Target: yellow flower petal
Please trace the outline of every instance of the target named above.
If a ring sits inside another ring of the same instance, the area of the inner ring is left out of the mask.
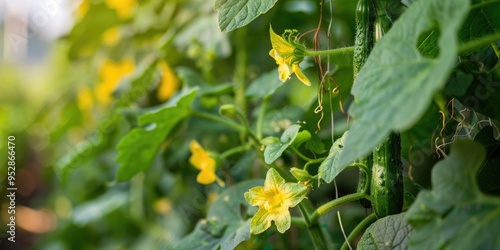
[[[287,64],[280,64],[278,68],[279,78],[280,81],[284,82],[288,79],[289,79],[292,72],[290,68]]]
[[[189,161],[193,166],[201,171],[197,177],[197,182],[207,185],[212,183],[217,180],[217,182],[220,186],[224,186],[224,182],[217,177],[215,173],[216,167],[216,163],[214,159],[206,152],[196,140],[192,140],[190,144],[190,150],[192,154]]]
[[[212,183],[215,182],[216,178],[214,171],[210,170],[206,169],[208,170],[203,170],[198,174],[197,178],[197,182],[201,184],[207,185]]]
[[[284,39],[284,38],[276,34],[273,30],[271,26],[270,27],[270,38],[273,49],[277,51],[280,54],[288,54],[292,55],[295,49],[295,47]]]
[[[307,86],[310,86],[311,84],[309,80],[303,73],[298,65],[298,63],[294,63],[292,66],[292,72],[295,73],[298,79]]]
[[[291,224],[291,218],[288,209],[295,206],[306,197],[307,189],[304,185],[296,183],[286,183],[284,179],[280,176],[276,170],[271,169],[267,172],[265,181],[263,187],[254,187],[244,194],[245,200],[251,205],[260,207],[258,211],[251,220],[250,229],[253,234],[257,234],[261,233],[270,227],[272,221],[274,221],[278,231],[282,233],[289,229]]]
[[[268,229],[271,225],[271,217],[269,213],[264,209],[260,208],[254,216],[251,221],[251,227],[250,225],[251,233],[254,234],[259,234],[263,232]]]
[[[290,228],[291,224],[291,218],[290,213],[287,209],[285,212],[279,214],[278,213],[274,219],[277,230],[281,233],[283,233]]]
[[[84,88],[78,91],[77,96],[77,103],[80,110],[84,111],[88,111],[92,108],[93,102],[93,95],[91,90],[87,87]]]
[[[165,101],[169,99],[176,91],[179,88],[180,82],[178,78],[175,74],[174,72],[168,64],[164,62],[160,62],[159,67],[161,71],[162,77],[161,82],[158,88],[157,96],[160,101]]]
[[[136,4],[136,0],[105,0],[106,4],[110,9],[114,9],[116,10],[118,15],[121,19],[125,19],[131,16],[133,8],[134,8]]]
[[[109,46],[112,46],[117,44],[120,38],[120,33],[119,28],[115,26],[106,30],[102,35],[102,37],[103,43]]]
[[[124,59],[124,60],[117,62],[110,60],[105,60],[100,70],[100,76],[101,80],[97,87],[96,92],[96,98],[100,104],[107,105],[111,100],[111,95],[114,90],[118,84],[121,78],[133,72],[134,68],[134,61],[131,59]]]

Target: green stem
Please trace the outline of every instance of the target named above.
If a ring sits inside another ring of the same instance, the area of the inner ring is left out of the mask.
[[[334,208],[342,204],[356,200],[367,198],[366,194],[363,192],[361,193],[355,193],[347,195],[331,201],[317,208],[310,217],[311,223],[314,223],[318,221],[320,216],[324,215],[325,214]]]
[[[317,163],[321,163],[322,162],[327,158],[325,157],[321,158],[320,158],[309,161],[305,164],[303,169],[307,171],[307,169],[309,166],[309,165]]]
[[[302,228],[307,228],[308,226],[304,218],[300,217],[291,217],[291,224]]]
[[[294,151],[299,157],[308,162],[316,160],[311,158],[310,158],[304,155],[294,147],[293,146],[289,147],[293,150],[291,151]]]
[[[262,103],[258,118],[257,120],[256,129],[257,138],[260,140],[262,139],[262,131],[263,121],[266,110],[267,105],[270,99],[271,95],[269,95],[265,97]]]
[[[471,6],[470,9],[471,10],[478,8],[482,8],[488,5],[493,4],[500,2],[500,0],[492,0],[494,1],[481,2],[477,4]]]
[[[311,211],[314,209],[311,202],[308,200],[303,200],[300,204],[299,202],[299,207],[303,215],[305,221],[308,226],[307,230],[312,241],[314,246],[314,249],[328,249],[328,241],[319,224],[320,223],[314,222],[316,223],[311,223],[310,216]]]
[[[347,55],[352,55],[354,51],[354,47],[343,47],[345,48],[340,48],[328,50],[312,51],[306,51],[305,55],[308,56],[314,56],[329,55],[333,56],[340,55],[344,55],[349,54]]]
[[[237,147],[232,148],[226,151],[221,154],[220,153],[220,157],[224,159],[234,154],[246,151],[250,149],[250,145],[249,144],[245,144]]]
[[[471,52],[478,48],[489,45],[490,44],[499,40],[500,40],[500,32],[489,35],[481,37],[481,38],[468,41],[464,43],[459,46],[458,53],[461,55]]]
[[[350,243],[352,243],[355,238],[370,225],[375,221],[377,220],[376,214],[372,213],[361,221],[351,232],[348,237],[347,241],[343,243],[341,250],[345,250],[349,249],[348,246],[347,242],[349,242]]]
[[[230,120],[212,114],[199,111],[195,110],[192,110],[191,113],[195,116],[206,119],[225,125],[245,134],[247,134],[258,144],[260,143],[256,136],[247,128],[249,127],[242,126]]]
[[[246,26],[237,30],[235,35],[236,35],[236,58],[235,81],[236,85],[237,83],[235,95],[236,102],[239,108],[244,111],[246,110],[246,104],[245,93],[246,85],[245,87],[247,64],[247,54],[246,43],[247,31]]]
[[[194,116],[195,116],[209,120],[222,124],[234,129],[235,130],[241,132],[246,132],[245,128],[234,122],[230,120],[212,114],[194,110],[191,111]]]

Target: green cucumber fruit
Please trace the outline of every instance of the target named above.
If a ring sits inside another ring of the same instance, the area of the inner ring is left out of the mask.
[[[402,212],[404,194],[403,181],[403,169],[401,159],[401,142],[399,134],[392,133],[386,140],[373,150],[373,161],[370,193],[371,191],[371,199],[374,211],[378,218],[384,217],[392,214],[396,214]]]

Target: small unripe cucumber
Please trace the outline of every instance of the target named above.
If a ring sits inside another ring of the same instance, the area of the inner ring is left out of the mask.
[[[354,48],[353,57],[353,74],[355,79],[359,71],[366,60],[373,47],[373,25],[375,14],[372,7],[370,0],[359,0],[357,6],[355,16],[355,24],[356,32]]]
[[[402,212],[404,191],[403,186],[403,171],[401,159],[401,147],[399,134],[392,133],[387,139],[374,149],[373,154],[373,161],[371,181],[371,199],[374,211],[378,218],[384,217],[392,214],[396,214]]]
[[[356,31],[353,60],[353,75],[355,79],[360,69],[367,59],[373,47],[373,25],[375,17],[375,11],[370,0],[359,0],[357,4],[355,19]],[[362,170],[360,170],[358,183],[357,192],[363,191],[368,179],[369,181],[372,162],[372,156],[370,155],[360,159],[359,163],[367,166],[368,172],[367,174]],[[369,200],[366,199],[358,200],[362,206],[366,208],[371,208],[371,204]],[[369,195],[369,187],[366,191],[367,195]]]

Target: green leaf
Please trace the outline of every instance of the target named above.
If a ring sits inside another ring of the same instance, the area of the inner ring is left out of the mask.
[[[245,221],[242,217],[240,207],[243,206],[248,207],[243,194],[251,188],[257,186],[263,185],[263,180],[248,180],[240,183],[225,190],[219,194],[217,199],[212,204],[204,221],[198,223],[193,232],[186,236],[174,247],[166,249],[186,250],[197,249],[203,250],[214,249],[219,249],[226,250],[233,249],[243,241],[250,239],[250,219]]]
[[[265,13],[274,6],[277,0],[262,0],[258,1],[250,0],[216,0],[214,5],[214,9],[219,12],[218,21],[219,19],[219,26],[222,32],[229,32],[233,30],[244,26],[248,24],[260,15]]]
[[[271,144],[265,148],[264,154],[265,162],[268,164],[270,164],[280,157],[285,150],[293,143],[298,134],[301,125],[295,124],[287,128],[283,133],[281,137],[279,142],[276,142]]]
[[[410,6],[407,10],[376,45],[357,77],[352,89],[355,100],[349,110],[352,120],[349,135],[346,139],[345,144],[346,149],[339,159],[339,165],[348,165],[369,152],[393,131],[403,131],[408,129],[418,121],[431,102],[434,94],[443,87],[455,62],[458,45],[456,34],[468,10],[469,0],[445,0],[441,1],[427,0],[419,0]],[[421,54],[416,46],[418,37],[434,27],[439,24],[440,33],[439,42],[439,55],[435,58],[428,58]]]
[[[264,99],[273,95],[278,89],[284,85],[278,78],[278,73],[277,69],[275,69],[262,75],[253,81],[250,85],[245,94],[248,98],[249,97]]]
[[[471,9],[459,33],[460,44],[462,44],[472,40],[478,39],[484,37],[500,32],[500,18],[498,14],[500,11],[500,2],[497,0],[474,0],[472,4]]]
[[[118,181],[124,181],[128,180],[138,173],[146,170],[150,167],[159,147],[165,138],[177,123],[188,116],[190,112],[190,102],[194,99],[197,89],[189,89],[171,99],[167,104],[161,106],[157,109],[146,113],[139,117],[139,127],[132,130],[121,140],[117,147],[118,153],[117,162],[121,163],[116,177]]]
[[[492,194],[496,192],[497,196],[500,191],[500,141],[495,139],[494,134],[493,127],[487,126],[482,129],[474,138],[475,141],[480,143],[486,148],[487,154],[487,160],[479,172],[477,178],[480,189],[484,192]]]
[[[318,174],[319,178],[329,183],[342,171],[348,166],[346,165],[339,165],[338,162],[340,156],[344,150],[344,141],[350,131],[346,131],[340,138],[335,141],[330,149],[329,154],[325,160],[321,164],[318,170]]]
[[[369,227],[366,230],[358,243],[357,248],[367,250],[381,250],[385,249],[389,250],[396,249],[407,249],[409,240],[412,230],[411,226],[406,221],[404,217],[406,213],[400,213],[402,214],[391,215],[378,220]]]
[[[309,131],[305,130],[299,132],[293,142],[293,146],[295,147],[299,147],[301,145],[305,142],[309,141],[311,138],[311,133]]]
[[[453,143],[449,157],[435,165],[432,171],[432,190],[421,191],[414,203],[407,213],[406,218],[413,227],[413,231],[410,241],[410,249],[496,249],[500,244],[500,240],[496,233],[500,225],[500,198],[481,193],[476,182],[476,174],[483,164],[486,154],[484,148],[476,142],[465,140],[460,140]]]

